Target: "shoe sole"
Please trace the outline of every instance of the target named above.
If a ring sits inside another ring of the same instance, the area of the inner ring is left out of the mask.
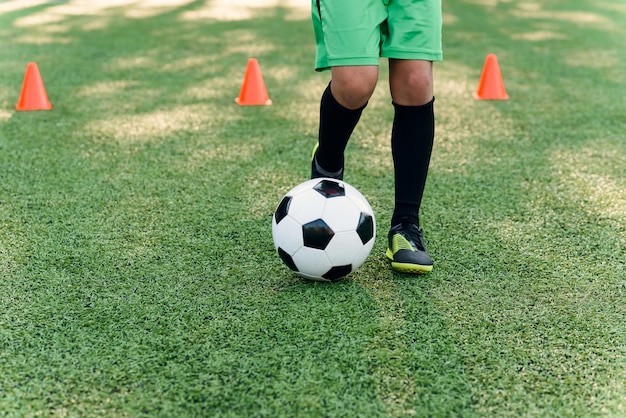
[[[395,262],[393,258],[393,254],[389,248],[388,248],[386,252],[386,257],[391,261],[391,265],[394,270],[402,273],[417,274],[426,274],[432,271],[433,267],[432,265],[422,265],[418,264],[406,263]]]

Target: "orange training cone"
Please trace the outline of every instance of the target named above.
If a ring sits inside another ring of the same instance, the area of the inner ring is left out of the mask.
[[[477,90],[473,94],[474,98],[481,100],[505,100],[509,98],[506,92],[503,80],[496,55],[494,54],[488,54],[486,58],[482,72]]]
[[[19,100],[15,108],[19,111],[48,110],[52,110],[52,106],[48,98],[37,64],[33,62],[27,63],[27,65]]]
[[[269,105],[273,103],[269,98],[258,61],[254,58],[250,58],[248,61],[244,77],[239,96],[235,101],[238,105]]]

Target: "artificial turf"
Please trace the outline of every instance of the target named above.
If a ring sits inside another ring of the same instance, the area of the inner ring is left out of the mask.
[[[383,255],[394,190],[389,140],[392,114],[383,60],[380,83],[347,149],[346,180],[367,196],[377,216],[379,236],[368,262],[344,281],[331,285],[306,282],[293,275],[278,259],[271,240],[271,216],[283,193],[309,176],[310,150],[316,139],[319,100],[329,76],[313,72],[314,41],[306,10],[298,2],[219,9],[216,2],[121,2],[96,10],[86,2],[0,2],[0,416],[550,416],[623,416],[626,412],[626,83],[626,9],[622,2],[585,0],[530,2],[444,1],[444,62],[435,65],[437,135],[421,218],[435,267],[430,275],[415,277],[392,273]],[[37,62],[54,110],[18,113],[15,108],[27,62]],[[258,58],[273,105],[242,108],[235,103],[248,57]],[[497,54],[510,100],[478,101],[472,97],[487,53]]]

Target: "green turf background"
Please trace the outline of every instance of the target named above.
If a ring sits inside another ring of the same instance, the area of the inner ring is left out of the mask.
[[[215,19],[217,2],[191,1],[163,8],[135,3],[90,12],[77,2],[57,1],[13,8],[15,1],[0,2],[0,416],[364,416],[458,416],[617,417],[626,415],[626,54],[626,8],[622,0],[531,1],[444,1],[444,62],[436,65],[437,138],[421,217],[435,268],[429,276],[413,277],[392,273],[383,256],[393,194],[389,136],[392,117],[385,62],[381,60],[381,81],[347,150],[346,180],[367,196],[377,215],[379,234],[372,255],[358,272],[338,285],[306,283],[287,271],[273,251],[270,229],[272,212],[285,192],[308,177],[310,149],[316,138],[319,99],[329,76],[313,72],[314,44],[306,11],[279,6],[228,10],[248,13],[235,20]],[[15,112],[25,66],[37,62],[54,109],[41,112]],[[273,106],[240,108],[235,103],[248,57],[258,57]],[[494,102],[472,99],[487,53],[497,54],[510,100]]]

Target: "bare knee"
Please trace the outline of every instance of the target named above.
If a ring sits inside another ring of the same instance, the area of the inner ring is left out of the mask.
[[[411,106],[417,106],[425,104],[432,100],[433,94],[433,82],[432,63],[427,61],[390,60],[390,88],[393,101],[397,104]]]
[[[378,67],[374,66],[356,66],[352,67],[333,67],[332,74],[331,91],[334,97],[340,104],[349,109],[355,109],[363,107],[371,97],[375,89],[378,79]]]

